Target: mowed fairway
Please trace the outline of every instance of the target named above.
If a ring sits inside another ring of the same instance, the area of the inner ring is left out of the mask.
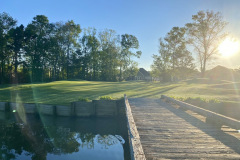
[[[0,101],[29,103],[38,103],[51,104],[66,105],[70,105],[70,102],[76,101],[80,98],[88,98],[92,100],[97,99],[101,96],[110,96],[117,99],[123,97],[124,93],[129,97],[159,98],[162,94],[170,96],[181,97],[199,97],[207,99],[217,99],[221,101],[234,102],[239,102],[240,82],[218,81],[213,81],[205,79],[196,79],[174,83],[167,83],[153,82],[137,81],[115,82],[107,82],[85,81],[59,81],[47,83],[35,84],[11,85],[0,85]]]

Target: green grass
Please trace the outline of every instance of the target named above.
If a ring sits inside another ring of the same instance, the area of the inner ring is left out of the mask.
[[[107,82],[85,81],[59,81],[48,83],[33,84],[13,85],[0,85],[0,101],[22,102],[27,103],[36,103],[53,104],[70,105],[70,102],[78,101],[80,96],[82,99],[87,98],[91,100],[98,99],[103,96],[108,96],[117,99],[121,98],[125,93],[129,97],[160,98],[162,94],[175,97],[179,97],[187,99],[189,97],[193,98],[198,98],[203,99],[207,101],[211,101],[230,102],[236,103],[240,102],[239,96],[240,92],[240,82],[218,81],[213,81],[206,79],[194,79],[196,80],[191,80],[174,83],[146,82],[142,81],[120,82]]]

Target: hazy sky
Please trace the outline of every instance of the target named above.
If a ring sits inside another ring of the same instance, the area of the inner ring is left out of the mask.
[[[152,55],[158,53],[158,39],[165,36],[167,32],[171,30],[172,27],[177,26],[181,27],[186,23],[191,22],[191,17],[200,10],[212,10],[216,12],[218,11],[222,13],[225,20],[229,22],[227,29],[228,32],[240,40],[240,0],[0,0],[0,12],[7,12],[14,18],[18,20],[18,24],[22,24],[26,25],[31,22],[33,17],[40,14],[45,15],[49,18],[50,22],[73,20],[77,23],[81,25],[82,28],[90,27],[94,27],[99,30],[102,30],[106,28],[116,30],[117,34],[122,34],[126,33],[135,35],[138,39],[140,43],[140,49],[142,52],[141,58],[137,60],[139,63],[139,67],[143,67],[149,70],[152,63]],[[216,64],[240,66],[240,52],[238,54],[228,59],[227,63],[220,60]]]

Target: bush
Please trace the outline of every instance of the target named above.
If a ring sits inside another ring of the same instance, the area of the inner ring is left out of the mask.
[[[208,99],[200,97],[186,97],[188,98],[184,97],[178,97],[170,96],[173,98],[187,103],[198,106],[208,106],[217,104],[222,103],[217,99]]]
[[[101,95],[100,100],[113,100],[113,98],[109,96],[102,96]]]
[[[221,102],[217,99],[211,99],[210,98],[209,103],[219,103]]]
[[[84,102],[90,102],[91,100],[87,98],[83,98],[81,97],[77,100]]]

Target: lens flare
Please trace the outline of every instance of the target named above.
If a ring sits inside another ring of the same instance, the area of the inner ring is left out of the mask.
[[[228,57],[232,56],[240,51],[240,42],[235,39],[231,38],[227,37],[229,38],[227,38],[219,45],[218,49],[220,54],[224,57]]]

